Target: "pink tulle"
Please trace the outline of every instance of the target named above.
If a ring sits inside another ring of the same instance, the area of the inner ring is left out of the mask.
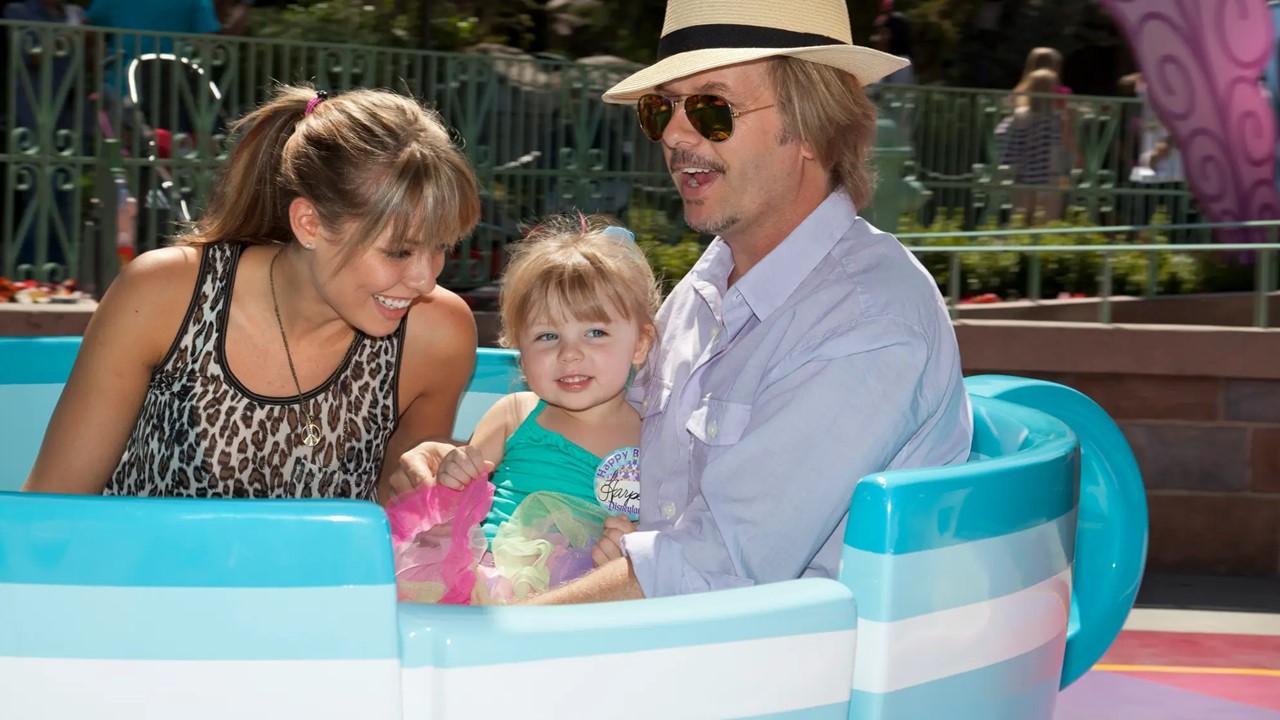
[[[437,602],[444,604],[469,604],[476,581],[476,565],[485,548],[483,533],[479,526],[491,507],[495,488],[487,480],[478,478],[460,492],[439,486],[422,486],[393,500],[386,509],[391,529],[399,589],[401,599]]]

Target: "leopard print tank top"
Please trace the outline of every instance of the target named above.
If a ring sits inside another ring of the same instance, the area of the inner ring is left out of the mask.
[[[325,382],[302,396],[323,437],[314,448],[303,445],[297,395],[277,398],[257,395],[244,387],[227,367],[225,337],[236,272],[243,245],[210,245],[203,249],[195,292],[174,343],[152,375],[138,419],[120,461],[103,493],[110,495],[287,498],[349,498],[372,499],[384,452],[398,419],[397,386],[405,326],[385,338],[373,338],[357,332],[342,363]]]

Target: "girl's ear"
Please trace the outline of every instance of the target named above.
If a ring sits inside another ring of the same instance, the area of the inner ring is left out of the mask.
[[[650,350],[656,341],[656,329],[653,323],[649,322],[645,322],[641,326],[638,340],[632,360],[632,366],[639,367],[644,365]]]

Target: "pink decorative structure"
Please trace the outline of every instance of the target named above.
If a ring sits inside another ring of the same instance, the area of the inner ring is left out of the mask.
[[[1265,0],[1100,0],[1126,34],[1149,90],[1149,100],[1158,117],[1176,140],[1182,155],[1188,184],[1207,220],[1222,222],[1280,218],[1280,194],[1276,190],[1275,167],[1277,121],[1260,82],[1275,41],[1273,22]],[[1263,240],[1262,232],[1249,234],[1231,233],[1231,240]]]

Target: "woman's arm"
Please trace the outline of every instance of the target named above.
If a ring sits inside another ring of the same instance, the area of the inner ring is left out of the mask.
[[[405,463],[415,458],[401,458],[421,443],[432,440],[450,442],[460,398],[474,369],[477,337],[474,319],[468,306],[456,294],[438,287],[427,301],[418,304],[410,311],[399,372],[399,400],[401,412],[397,428],[388,442],[378,483],[377,497],[384,501],[413,486]]]
[[[153,370],[171,346],[189,304],[199,266],[199,250],[189,247],[171,247],[143,254],[127,266],[103,298],[90,321],[70,377],[60,397],[42,443],[41,450],[23,489],[28,492],[100,494],[114,471],[133,428]]]

